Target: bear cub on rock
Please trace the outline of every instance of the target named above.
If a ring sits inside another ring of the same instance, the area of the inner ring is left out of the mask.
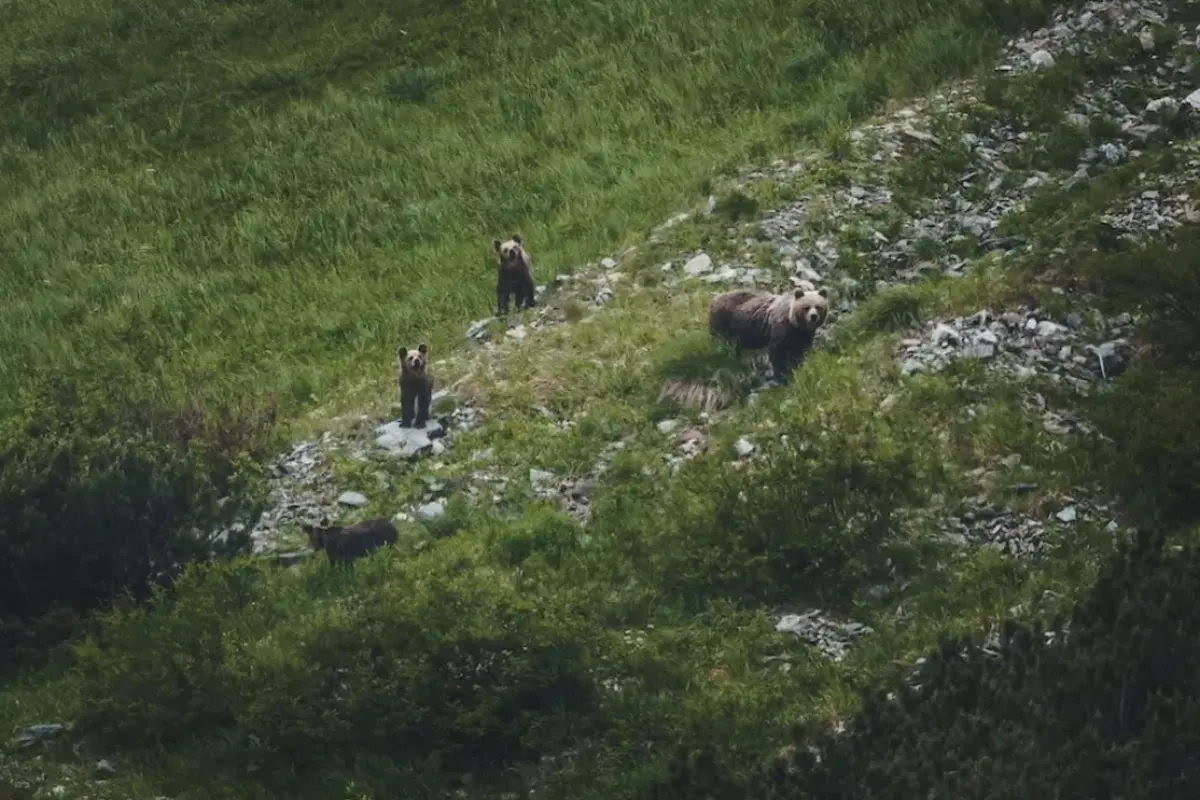
[[[766,349],[777,380],[786,381],[813,345],[816,332],[825,322],[828,310],[828,292],[823,288],[817,291],[798,289],[780,294],[762,291],[736,290],[714,296],[709,303],[708,323],[710,334],[733,343],[737,351]]]
[[[401,403],[401,426],[405,428],[412,427],[415,419],[416,428],[423,428],[428,421],[434,380],[428,369],[428,346],[422,342],[414,353],[405,347],[400,347],[397,352],[399,371],[398,377]]]
[[[507,315],[510,296],[515,295],[517,309],[534,307],[535,287],[532,275],[531,259],[523,247],[520,235],[514,234],[509,240],[503,242],[498,238],[493,240],[493,246],[499,258],[497,278],[497,316]]]
[[[319,525],[303,524],[302,529],[308,537],[311,547],[316,551],[325,550],[330,563],[348,564],[355,559],[368,554],[384,544],[394,544],[398,538],[397,528],[389,519],[378,518],[360,522],[350,526],[330,525],[327,519]]]

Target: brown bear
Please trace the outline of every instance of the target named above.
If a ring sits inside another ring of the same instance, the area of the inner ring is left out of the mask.
[[[493,247],[499,258],[497,278],[497,316],[507,315],[510,296],[515,295],[517,309],[534,307],[535,287],[532,275],[531,259],[523,246],[521,237],[515,233],[508,241],[503,242],[498,238],[493,240]]]
[[[414,353],[405,347],[400,347],[397,352],[399,372],[398,377],[401,405],[401,427],[407,428],[413,426],[415,409],[415,426],[423,429],[429,417],[434,379],[428,368],[428,346],[421,342]]]
[[[316,551],[325,550],[330,563],[348,564],[355,559],[368,554],[384,544],[394,544],[398,538],[397,528],[390,520],[383,518],[361,521],[348,527],[337,525],[330,525],[328,520],[322,520],[320,525],[303,524],[302,528],[308,537],[311,547]]]
[[[709,332],[714,336],[733,342],[737,351],[766,349],[777,380],[786,381],[813,345],[816,332],[825,322],[828,310],[828,292],[823,288],[817,291],[797,289],[779,294],[764,291],[738,290],[715,295],[710,301],[708,319]]]

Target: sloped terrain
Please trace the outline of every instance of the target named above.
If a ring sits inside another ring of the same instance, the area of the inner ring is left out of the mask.
[[[1009,42],[989,69],[853,128],[834,129],[815,147],[714,179],[708,196],[620,251],[559,277],[540,265],[538,235],[525,235],[542,283],[539,307],[504,321],[480,320],[434,350],[438,423],[423,435],[397,430],[386,402],[291,448],[274,467],[268,511],[225,530],[253,538],[255,556],[186,572],[169,597],[106,616],[96,637],[0,693],[0,718],[17,730],[48,721],[73,723],[3,762],[7,781],[59,797],[474,797],[915,796],[1030,796],[1040,784],[1018,771],[1039,744],[1081,734],[1071,718],[1031,734],[1033,716],[1012,719],[1004,748],[964,747],[940,762],[946,739],[986,743],[990,722],[1021,699],[1060,710],[1071,700],[1048,679],[1020,684],[1028,662],[1078,668],[1078,686],[1126,668],[1127,683],[1186,692],[1187,682],[1136,670],[1097,642],[1140,635],[1106,604],[1160,605],[1175,612],[1193,568],[1171,548],[1190,547],[1199,436],[1194,411],[1200,388],[1193,362],[1197,210],[1197,18],[1190,4],[1109,1],[1063,10],[1048,27]],[[834,308],[818,347],[785,387],[708,342],[703,315],[712,292],[743,285],[828,287]],[[323,516],[397,518],[398,545],[341,572],[304,553],[296,524]],[[727,409],[680,409],[660,394],[668,380],[709,380],[734,400]],[[1153,747],[1107,748],[1141,734],[1118,709],[1116,733],[1102,726],[1094,749],[1153,773]],[[969,663],[1006,663],[1011,692],[978,692],[978,672],[954,670],[961,651]],[[1152,531],[1153,555],[1096,583],[1119,546]],[[1146,612],[1146,628],[1179,652],[1186,625]],[[1096,765],[1074,763],[1047,784],[1097,792],[1099,784],[1070,783]],[[1180,780],[1141,784],[1181,792],[1191,778],[1179,758],[1165,760]],[[945,722],[980,697],[978,727]],[[1172,729],[1160,708],[1146,741],[1170,741]],[[994,771],[954,772],[996,751]],[[906,772],[896,760],[898,738],[917,766]],[[1130,796],[1110,763],[1105,788]],[[1132,660],[1152,662],[1155,648],[1140,640]],[[884,690],[904,699],[902,723],[890,709]],[[802,757],[810,743],[826,756],[822,768]],[[772,779],[765,767],[790,743]],[[1100,689],[1078,702],[1103,704]]]

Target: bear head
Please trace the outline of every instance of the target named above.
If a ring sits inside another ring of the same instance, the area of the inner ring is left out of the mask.
[[[424,343],[420,343],[415,351],[410,351],[405,347],[400,347],[397,352],[400,369],[402,374],[420,377],[426,374],[428,362],[428,346]]]
[[[326,542],[329,538],[337,535],[342,530],[340,526],[331,525],[329,519],[325,518],[318,524],[312,524],[306,523],[301,526],[302,530],[306,535],[313,550],[319,551],[323,549]]]
[[[828,293],[824,287],[816,291],[812,291],[801,289],[794,289],[790,310],[789,319],[794,326],[810,331],[815,331],[825,322],[828,310]]]
[[[509,240],[503,242],[498,238],[493,240],[493,246],[500,259],[500,267],[507,269],[514,269],[519,268],[523,265],[525,258],[521,236],[515,233]]]

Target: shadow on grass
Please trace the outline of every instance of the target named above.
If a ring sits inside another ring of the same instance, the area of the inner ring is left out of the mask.
[[[727,408],[744,399],[756,383],[755,360],[748,354],[740,357],[730,344],[712,337],[706,332],[697,332],[674,341],[664,352],[657,368],[659,390],[658,403],[660,407],[676,406],[711,411]]]

